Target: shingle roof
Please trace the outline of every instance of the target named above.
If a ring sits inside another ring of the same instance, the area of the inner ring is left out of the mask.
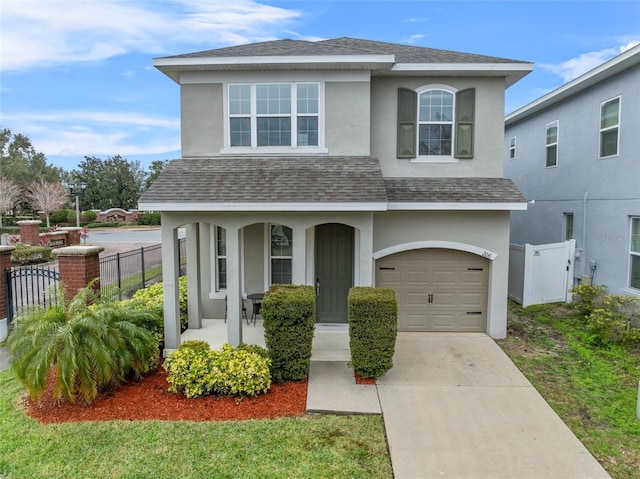
[[[455,203],[522,203],[527,201],[510,179],[498,178],[474,178],[389,178],[384,180],[389,202],[420,203],[436,203],[440,202]]]
[[[500,178],[383,178],[378,160],[370,157],[339,157],[253,158],[234,157],[228,158],[184,159],[171,161],[160,176],[144,194],[140,200],[140,204],[220,204],[265,203],[292,204],[317,203],[360,204],[415,203],[524,203],[525,199],[511,180]]]
[[[165,58],[197,58],[212,57],[283,56],[360,55],[395,55],[395,63],[523,63],[521,61],[489,56],[429,48],[410,45],[398,44],[345,37],[314,42],[308,41],[284,39],[222,48],[168,57]]]
[[[267,158],[259,159],[234,157],[209,159],[184,159],[171,161],[159,177],[140,199],[140,203],[165,203],[169,202],[190,203],[231,203],[254,202],[269,203],[323,203],[386,202],[386,192],[379,163],[376,159],[364,157],[286,158]]]

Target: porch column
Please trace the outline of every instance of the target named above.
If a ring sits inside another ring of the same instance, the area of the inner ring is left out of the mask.
[[[240,230],[235,227],[228,227],[226,232],[227,272],[227,339],[229,344],[233,346],[238,346],[242,341],[242,320],[241,316],[242,306],[242,293],[240,281]]]
[[[306,276],[306,229],[302,227],[296,227],[292,229],[292,277],[292,284],[299,285],[305,284]]]
[[[165,355],[170,351],[177,349],[180,343],[180,322],[179,289],[178,278],[179,274],[178,253],[178,245],[177,229],[170,226],[162,226],[162,250],[164,311]]]
[[[373,241],[373,217],[371,216],[370,221],[366,222],[363,221],[356,233],[359,238],[359,256],[356,260],[359,266],[359,276],[355,281],[356,286],[372,286],[374,283],[374,278]]]
[[[188,327],[191,329],[202,329],[201,287],[200,262],[200,223],[187,224],[186,231],[187,265],[188,311]]]

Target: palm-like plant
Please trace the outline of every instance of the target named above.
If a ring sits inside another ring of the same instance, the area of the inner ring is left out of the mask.
[[[34,400],[39,400],[46,389],[47,381],[53,367],[57,371],[53,391],[53,398],[74,402],[78,399],[90,404],[97,396],[98,392],[116,387],[122,383],[128,374],[142,375],[156,366],[159,353],[158,342],[150,332],[132,322],[155,313],[134,308],[131,304],[116,302],[100,302],[92,289],[88,287],[81,290],[70,302],[44,308],[33,309],[16,319],[6,341],[13,370]]]

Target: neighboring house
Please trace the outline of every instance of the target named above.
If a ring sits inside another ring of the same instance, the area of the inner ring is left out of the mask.
[[[511,242],[535,244],[553,243],[571,239],[576,239],[575,281],[589,280],[606,285],[611,293],[640,295],[640,44],[505,117],[505,176],[513,180],[528,200],[536,200],[526,211],[514,212],[511,221]]]
[[[265,292],[272,283],[306,284],[317,287],[317,322],[347,322],[347,293],[351,286],[387,286],[396,290],[399,303],[399,328],[405,331],[479,331],[498,338],[506,335],[506,316],[510,210],[526,209],[526,201],[511,181],[503,178],[502,148],[505,89],[533,70],[530,63],[485,56],[348,38],[314,42],[279,40],[156,59],[153,65],[181,86],[182,159],[172,161],[140,200],[140,208],[162,212],[166,343],[169,350],[180,344],[177,293],[177,227],[187,226],[190,327],[200,328],[202,317],[221,319],[228,304],[228,342],[242,342],[241,304],[248,294]]]

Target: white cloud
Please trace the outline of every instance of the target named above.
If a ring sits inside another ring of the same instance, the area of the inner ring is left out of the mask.
[[[619,54],[639,44],[640,42],[636,41],[631,41],[617,48],[608,48],[601,50],[592,52],[588,52],[558,64],[539,64],[540,67],[553,73],[561,77],[566,83],[595,68]]]
[[[35,113],[23,112],[19,114],[3,115],[3,120],[12,123],[12,131],[28,131],[30,139],[36,150],[46,152],[46,156],[125,155],[161,154],[167,152],[174,152],[180,149],[180,120],[142,114],[121,112],[52,111],[43,113]]]
[[[427,35],[423,34],[415,34],[413,35],[412,35],[407,39],[403,42],[410,44],[413,44],[420,40],[424,38],[426,38]]]
[[[3,0],[0,57],[0,68],[4,71],[101,60],[131,52],[140,52],[150,54],[163,54],[169,51],[174,52],[182,45],[200,45],[210,49],[217,45],[245,43],[271,38],[286,25],[290,24],[301,15],[300,11],[260,4],[253,0],[178,0],[171,2],[127,2],[112,0],[60,0],[56,1],[34,0]]]

